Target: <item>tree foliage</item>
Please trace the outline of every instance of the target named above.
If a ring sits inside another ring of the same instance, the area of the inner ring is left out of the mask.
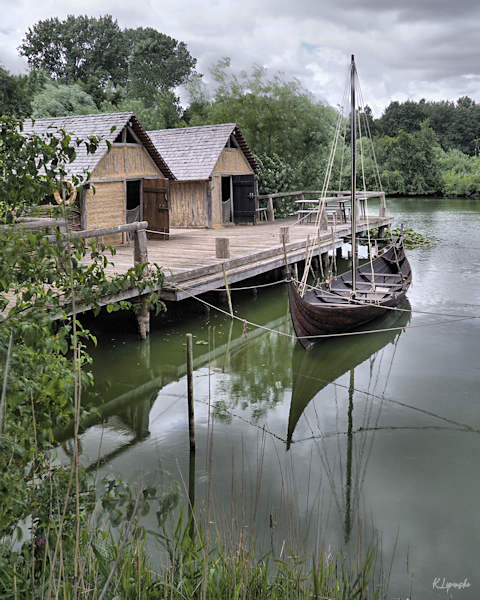
[[[126,88],[121,97],[140,98],[149,106],[154,106],[157,92],[164,92],[184,82],[193,71],[196,61],[190,54],[185,44],[151,28],[141,28],[121,30],[116,20],[109,15],[94,17],[70,15],[65,19],[52,18],[40,21],[28,30],[19,50],[26,58],[31,69],[42,69],[54,80],[64,84],[81,83],[86,93],[93,97],[97,106],[107,99],[108,88]]]
[[[286,81],[281,74],[268,75],[264,68],[256,66],[249,73],[243,72],[238,75],[231,73],[230,59],[223,59],[214,65],[211,72],[216,85],[211,95],[197,78],[189,88],[191,103],[184,117],[190,125],[211,124],[226,122],[237,122],[250,146],[265,164],[269,164],[270,173],[273,165],[277,165],[280,171],[274,178],[282,179],[281,172],[288,168],[290,185],[303,187],[316,186],[321,177],[329,142],[333,133],[334,111],[313,98],[296,80]]]
[[[98,110],[92,97],[84,91],[78,83],[72,84],[63,84],[55,82],[48,82],[39,93],[34,96],[32,103],[32,114],[33,118],[62,116],[69,115],[79,115],[96,113]]]

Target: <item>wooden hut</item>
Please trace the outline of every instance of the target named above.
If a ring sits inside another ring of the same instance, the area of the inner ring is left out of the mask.
[[[85,230],[108,227],[140,220],[148,220],[150,229],[164,233],[161,237],[168,237],[169,223],[168,188],[169,180],[175,180],[174,176],[134,114],[120,113],[44,118],[33,121],[29,119],[24,122],[24,133],[42,135],[62,128],[75,139],[87,140],[91,135],[99,139],[96,153],[88,154],[84,143],[76,148],[77,156],[67,168],[67,178],[74,175],[82,177],[87,173],[91,173],[90,184],[79,190],[75,201],[78,217],[74,228]],[[120,236],[116,236],[111,242],[120,242]]]
[[[177,179],[170,183],[170,224],[174,227],[218,227],[233,223],[256,222],[258,213],[258,201],[254,196],[258,193],[255,175],[258,165],[240,130],[235,123],[161,130],[147,132],[159,152]]]

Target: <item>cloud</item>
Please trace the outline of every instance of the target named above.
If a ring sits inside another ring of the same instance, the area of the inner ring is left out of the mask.
[[[177,0],[145,1],[134,4],[120,0],[67,0],[60,6],[52,0],[40,3],[29,0],[20,0],[13,7],[10,0],[0,0],[3,18],[0,34],[0,62],[17,72],[25,68],[25,63],[17,54],[16,50],[27,28],[39,20],[55,16],[63,18],[68,14],[112,15],[117,18],[121,27],[152,26],[186,43],[194,56],[198,58],[198,71],[207,72],[210,65],[221,57],[230,56],[234,70],[248,69],[257,63],[273,71],[282,71],[286,78],[297,78],[318,97],[336,105],[341,99],[346,68],[351,52],[356,55],[365,98],[378,115],[392,99],[454,99],[466,94],[480,102],[479,84],[480,74],[476,50],[477,38],[476,24],[480,15],[480,6],[472,0],[463,0],[453,3],[449,0],[404,0],[400,3],[387,0],[338,0],[334,3],[311,0],[244,0],[240,3],[233,3],[229,0],[217,0],[208,4],[199,0],[187,0],[180,5]]]

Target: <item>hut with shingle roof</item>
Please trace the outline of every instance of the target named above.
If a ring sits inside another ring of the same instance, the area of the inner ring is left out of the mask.
[[[258,168],[254,156],[240,130],[235,123],[222,124],[150,131],[147,132],[155,146],[175,176],[175,181],[170,183],[170,224],[174,227],[217,227],[233,223],[256,222],[258,211],[258,202],[254,196],[258,193],[256,180],[254,175]]]
[[[78,213],[77,229],[92,229],[108,227],[138,220],[147,220],[151,229],[164,232],[164,237],[169,236],[168,183],[175,177],[146,132],[132,112],[44,118],[35,120],[27,119],[23,125],[23,133],[41,135],[63,129],[74,139],[87,140],[93,135],[100,141],[94,154],[88,154],[84,143],[76,147],[76,158],[67,168],[67,177],[75,175],[81,178],[90,172],[90,185],[83,186],[75,200]]]

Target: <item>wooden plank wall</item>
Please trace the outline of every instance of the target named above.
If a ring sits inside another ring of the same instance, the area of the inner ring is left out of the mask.
[[[164,178],[163,174],[159,170],[144,147],[136,144],[114,144],[110,152],[105,155],[99,163],[92,174],[92,178],[100,178],[124,176],[130,178],[152,176]]]
[[[183,228],[196,227],[208,227],[208,221],[206,201],[208,181],[191,181],[177,182],[175,181],[170,183],[169,189],[170,203],[170,227],[176,227]]]

